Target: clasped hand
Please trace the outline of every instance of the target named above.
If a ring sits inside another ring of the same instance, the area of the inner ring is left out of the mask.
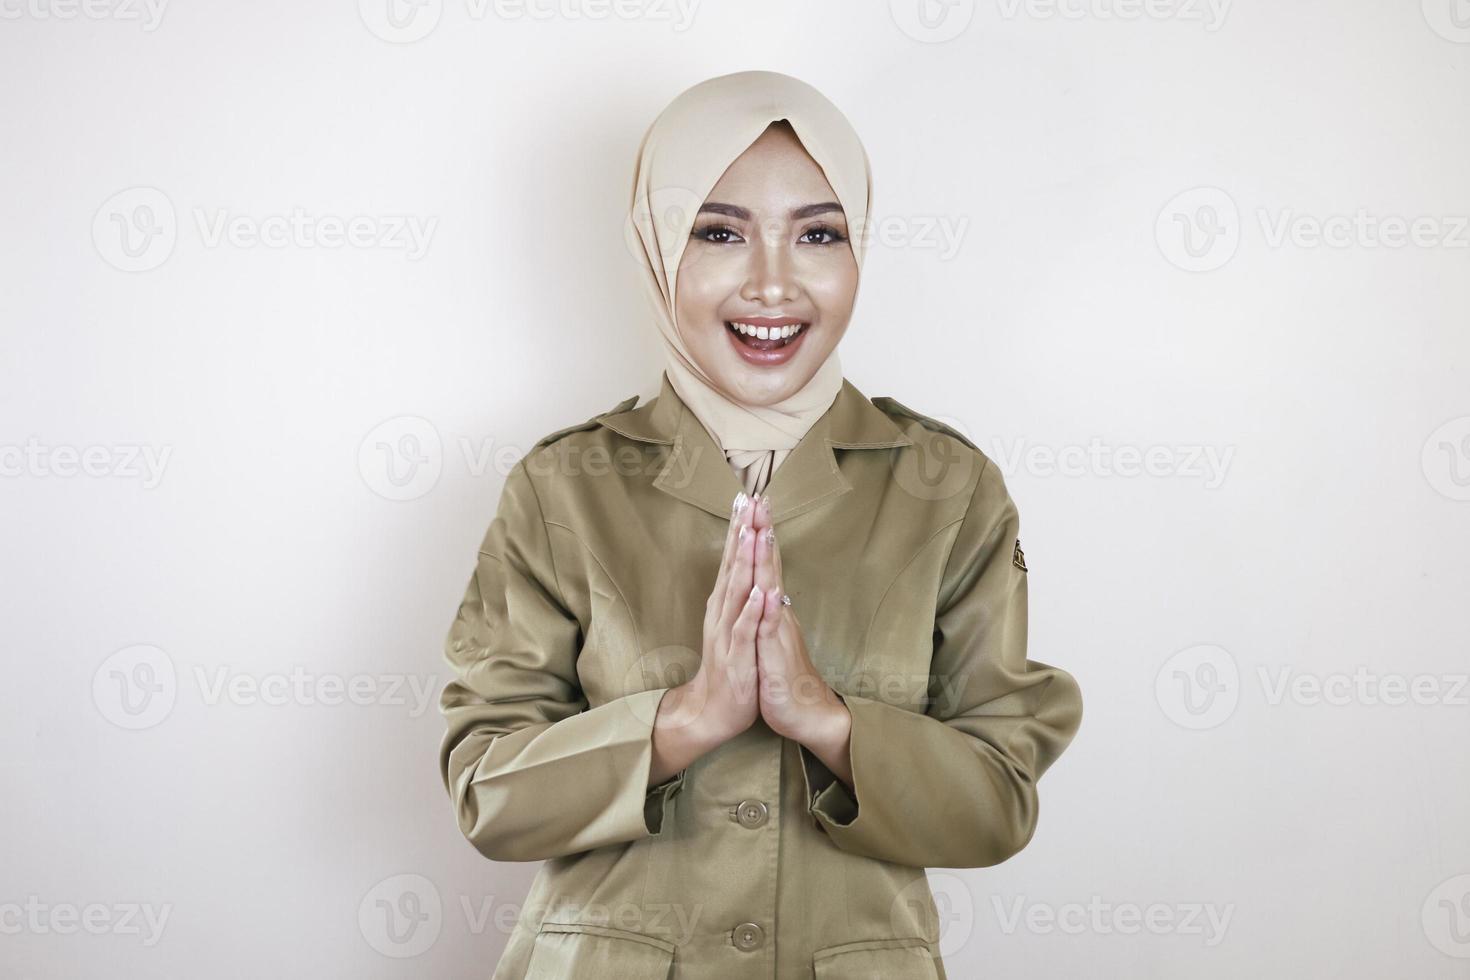
[[[825,745],[839,737],[850,721],[845,703],[826,683],[812,663],[794,608],[782,602],[783,589],[780,547],[771,519],[770,498],[740,494],[736,498],[716,582],[705,606],[703,661],[692,683],[711,729],[726,739],[745,730],[759,715],[775,733],[810,746]]]

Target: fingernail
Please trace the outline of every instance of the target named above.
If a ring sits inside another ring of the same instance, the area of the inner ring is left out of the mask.
[[[742,491],[735,496],[733,508],[734,512],[738,513],[743,510],[746,505],[747,497],[746,492]]]
[[[742,525],[739,530],[737,538],[737,542],[742,544],[747,533],[747,527]]]
[[[761,595],[761,591],[758,586],[753,586],[750,595],[751,598],[756,598]]]
[[[775,544],[775,535],[774,528],[769,527],[765,529],[764,534],[766,544],[771,545]]]
[[[761,499],[761,506],[765,513],[769,514],[771,509],[770,498],[764,495]]]

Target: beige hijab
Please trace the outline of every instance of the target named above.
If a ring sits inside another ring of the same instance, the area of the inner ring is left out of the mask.
[[[823,171],[846,215],[851,247],[861,270],[871,196],[871,172],[865,150],[847,118],[815,88],[793,77],[771,71],[747,71],[711,78],[686,90],[664,109],[644,136],[636,168],[630,215],[630,244],[644,261],[646,286],[666,352],[665,371],[674,390],[715,439],[747,492],[762,492],[772,474],[819,417],[830,407],[842,386],[843,374],[835,348],[807,384],[791,397],[769,406],[746,405],[728,399],[694,360],[679,333],[675,318],[676,275],[699,208],[727,168],[775,121],[787,119],[803,145]]]

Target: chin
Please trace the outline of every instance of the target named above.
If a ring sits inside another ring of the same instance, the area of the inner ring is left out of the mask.
[[[816,372],[794,363],[768,368],[755,368],[742,363],[730,367],[722,381],[727,393],[741,403],[764,406],[777,403],[799,391]]]

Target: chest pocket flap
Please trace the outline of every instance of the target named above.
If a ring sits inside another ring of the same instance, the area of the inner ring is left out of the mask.
[[[814,980],[938,980],[939,974],[929,945],[923,939],[894,939],[851,943],[819,950],[813,955]]]
[[[525,980],[565,980],[569,978],[596,977],[600,980],[667,980],[672,968],[675,947],[673,943],[650,936],[587,924],[543,923],[536,937]]]

